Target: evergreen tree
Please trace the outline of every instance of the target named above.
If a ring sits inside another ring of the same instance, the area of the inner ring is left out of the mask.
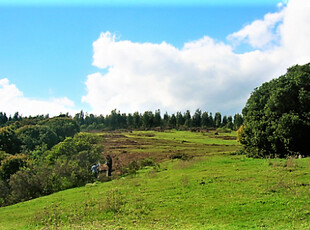
[[[185,121],[185,120],[181,112],[177,112],[176,117],[176,124],[177,128],[179,128],[184,125]]]
[[[161,125],[161,117],[160,110],[159,109],[155,111],[154,120],[154,126],[156,127],[160,127]]]
[[[222,124],[221,125],[222,127],[226,127],[228,122],[228,119],[226,115],[224,116],[223,117]]]
[[[240,114],[236,114],[234,115],[233,128],[234,130],[238,130],[243,123],[243,116]]]
[[[141,116],[139,113],[140,112],[136,112],[133,114],[133,118],[134,128],[138,129],[141,128],[142,125]]]
[[[215,115],[214,119],[215,125],[216,128],[222,127],[221,126],[222,119],[221,114],[220,112],[216,112]]]
[[[203,112],[202,115],[201,123],[203,128],[207,128],[209,125],[209,116],[207,112]]]
[[[202,121],[201,114],[201,110],[199,109],[197,109],[194,114],[192,119],[192,123],[193,127],[201,127],[201,119]]]
[[[185,123],[184,125],[189,128],[190,127],[192,127],[192,122],[191,115],[189,110],[187,110],[184,115]]]
[[[176,128],[176,118],[175,114],[172,114],[169,120],[169,127],[172,128]]]
[[[8,119],[6,115],[6,113],[4,113],[0,112],[0,126],[4,124],[8,121]]]
[[[232,130],[233,128],[233,121],[232,116],[228,116],[227,120],[228,120],[226,127]]]

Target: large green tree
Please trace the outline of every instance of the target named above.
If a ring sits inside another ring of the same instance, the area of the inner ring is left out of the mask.
[[[256,157],[283,157],[300,154],[310,156],[310,145],[307,143],[310,136],[310,63],[302,66],[297,65],[289,68],[286,74],[276,79],[270,81],[255,89],[248,100],[243,110],[244,124],[241,141],[247,154]]]

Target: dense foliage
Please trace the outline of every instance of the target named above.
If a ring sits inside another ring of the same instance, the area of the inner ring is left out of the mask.
[[[98,137],[91,134],[85,134],[79,133],[79,125],[74,119],[64,116],[49,118],[43,116],[32,118],[25,118],[15,115],[13,119],[3,119],[5,114],[1,113],[2,119],[6,126],[0,129],[0,206],[11,204],[66,189],[83,185],[88,182],[93,180],[93,176],[90,169],[91,165],[101,160],[102,154],[102,146],[98,144]]]
[[[310,145],[307,143],[310,136],[310,63],[302,66],[297,65],[289,68],[286,74],[278,78],[264,84],[258,88],[256,88],[248,100],[243,111],[245,122],[242,132],[239,132],[239,138],[244,147],[246,153],[251,156],[258,157],[285,157],[291,155],[299,155],[310,156]]]

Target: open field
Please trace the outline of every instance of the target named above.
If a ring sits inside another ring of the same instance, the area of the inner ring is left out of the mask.
[[[202,133],[173,131],[169,132],[150,132],[114,133],[97,133],[103,138],[102,142],[105,146],[105,154],[112,154],[116,160],[117,170],[133,160],[139,160],[152,156],[161,166],[149,166],[131,175],[113,180],[109,182],[89,184],[84,187],[68,190],[0,209],[0,229],[310,229],[310,159],[253,159],[237,155],[231,155],[232,151],[238,150],[240,147],[234,139],[234,133],[220,133],[216,136],[214,132]],[[177,159],[170,160],[172,155],[184,153],[195,157],[185,161]]]
[[[117,132],[98,133],[103,139],[102,143],[104,146],[104,155],[110,154],[116,160],[114,163],[116,170],[120,170],[124,166],[134,160],[138,161],[149,157],[153,158],[156,162],[161,162],[169,159],[175,155],[182,154],[186,154],[190,156],[208,156],[222,154],[232,152],[237,150],[241,147],[236,141],[236,132],[226,133],[219,133],[215,131],[202,132],[177,131],[173,130],[164,132],[150,131]]]

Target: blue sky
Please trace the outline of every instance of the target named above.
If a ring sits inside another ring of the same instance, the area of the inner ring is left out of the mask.
[[[247,53],[256,50],[264,51],[269,48],[254,45],[244,37],[235,46],[228,36],[241,30],[255,21],[264,19],[265,14],[280,12],[279,1],[258,1],[248,0],[230,1],[168,1],[147,1],[131,1],[131,5],[124,1],[86,1],[59,1],[14,1],[0,1],[0,79],[7,79],[6,86],[14,89],[19,92],[19,96],[7,93],[13,97],[12,101],[16,101],[15,110],[27,115],[41,113],[59,114],[60,110],[68,109],[71,113],[82,109],[86,111],[107,114],[114,105],[105,106],[104,102],[115,103],[115,108],[125,112],[136,112],[130,110],[153,110],[157,108],[171,112],[185,109],[185,107],[175,105],[181,102],[172,98],[171,88],[165,93],[171,97],[170,103],[165,103],[164,99],[155,101],[151,96],[148,101],[142,101],[131,106],[124,107],[121,102],[113,98],[123,98],[121,90],[133,84],[123,85],[118,90],[116,86],[120,76],[112,75],[111,67],[125,69],[117,59],[103,68],[94,62],[105,64],[92,56],[96,53],[105,52],[105,48],[96,50],[93,46],[94,41],[98,41],[101,33],[110,32],[116,39],[112,42],[106,44],[116,47],[126,41],[133,45],[151,44],[153,46],[164,42],[180,52],[186,43],[198,41],[206,36],[210,38],[217,44],[223,43],[229,45],[235,55]],[[267,78],[248,83],[248,87],[240,97],[243,101],[238,104],[224,107],[199,102],[209,95],[197,95],[196,99],[190,100],[186,103],[192,110],[196,107],[213,112],[220,110],[226,114],[230,113],[241,112],[242,104],[253,88],[254,83],[259,83]],[[91,76],[96,73],[101,74],[96,79],[102,83],[102,90],[108,91],[113,88],[113,93],[103,95],[99,93],[91,98],[90,94],[101,90],[91,86],[100,84],[93,81],[90,87]],[[1,101],[5,101],[2,95],[0,99],[0,111],[13,113],[12,103],[8,105]],[[156,75],[150,83],[165,81],[174,82],[168,76]],[[32,105],[32,101],[44,103],[53,110],[35,108],[37,104]],[[101,82],[109,76],[115,79],[111,86]],[[137,81],[134,71],[129,73],[127,81]],[[54,101],[65,101],[62,107],[53,107]],[[23,101],[30,104],[27,108],[18,104]],[[151,60],[152,54],[145,53],[146,59]],[[151,67],[143,73],[150,72],[157,74],[156,70],[152,71]],[[132,100],[142,95],[131,94]],[[189,92],[196,92],[194,83]],[[135,59],[134,54],[131,53],[128,60]],[[123,90],[124,94],[139,90],[139,88],[127,92]],[[282,68],[274,72],[284,72]],[[0,91],[4,92],[4,86],[0,87]],[[189,77],[184,75],[184,82]],[[240,40],[240,35],[234,37]],[[167,73],[171,71],[167,66]],[[204,78],[210,76],[205,73]],[[176,86],[182,85],[180,81]]]
[[[142,0],[130,0],[132,1],[124,0],[87,0],[89,1],[81,0],[47,0],[43,1],[39,0],[1,0],[0,4],[10,6],[30,6],[28,5],[36,6],[40,5],[49,6],[119,6],[124,7],[133,6],[137,7],[144,6],[178,6],[182,5],[183,6],[212,6],[216,5],[217,6],[221,5],[225,6],[238,5],[250,5],[254,6],[261,5],[273,5],[279,2],[275,0],[233,0],[235,1],[227,0],[190,0],[192,1],[186,0],[146,0],[148,1]]]

